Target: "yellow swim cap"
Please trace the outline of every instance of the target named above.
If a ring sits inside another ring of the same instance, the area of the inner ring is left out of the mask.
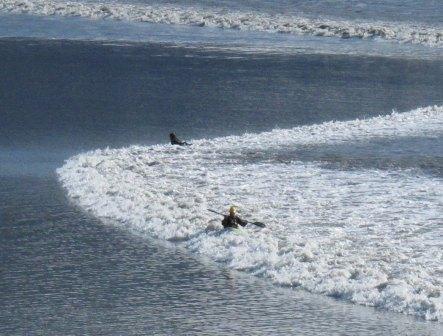
[[[235,215],[237,208],[238,207],[232,206],[231,206],[229,210],[229,212],[231,216]]]

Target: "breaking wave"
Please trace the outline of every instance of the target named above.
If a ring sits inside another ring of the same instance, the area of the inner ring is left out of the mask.
[[[389,40],[440,47],[443,43],[443,33],[441,28],[423,26],[410,24],[378,22],[363,22],[340,20],[335,20],[323,18],[315,19],[299,16],[274,15],[256,12],[240,12],[221,10],[213,10],[197,8],[185,8],[169,6],[161,6],[118,4],[69,2],[62,2],[42,0],[0,0],[0,11],[16,13],[26,13],[38,15],[45,15],[76,16],[95,19],[109,19],[168,24],[193,25],[252,31],[272,32],[298,34],[307,34],[317,36],[330,36],[344,38],[379,38],[383,40]]]
[[[137,233],[175,241],[195,253],[206,256],[231,268],[269,279],[276,284],[295,287],[361,304],[414,315],[431,320],[441,320],[443,311],[442,288],[441,206],[443,187],[441,179],[405,169],[378,170],[374,169],[343,170],[326,168],[315,162],[264,160],[247,160],[265,151],[284,150],[300,146],[336,145],[390,138],[443,136],[443,107],[434,106],[370,119],[326,123],[256,134],[195,141],[191,147],[163,145],[96,150],[72,157],[57,171],[60,181],[76,204],[104,221],[111,221]],[[205,208],[224,209],[235,203],[249,219],[267,222],[267,228],[247,227],[243,235],[221,231],[220,218],[212,218]]]

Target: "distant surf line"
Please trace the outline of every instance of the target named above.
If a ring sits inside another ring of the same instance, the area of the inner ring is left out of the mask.
[[[299,16],[274,15],[257,12],[221,11],[192,7],[184,7],[144,5],[117,4],[68,2],[39,0],[28,1],[16,0],[0,0],[0,11],[14,13],[48,16],[75,16],[93,19],[105,19],[124,20],[138,22],[215,27],[225,29],[306,35],[346,38],[377,39],[437,47],[441,47],[443,43],[443,32],[440,28],[400,23],[374,22],[335,20],[323,18],[315,19]]]

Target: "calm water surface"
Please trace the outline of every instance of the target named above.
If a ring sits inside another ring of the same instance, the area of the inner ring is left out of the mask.
[[[441,90],[443,79],[442,63],[434,61],[410,61],[379,58],[327,56],[262,56],[201,52],[158,45],[105,46],[98,43],[26,40],[1,40],[0,48],[0,208],[0,335],[54,335],[227,334],[380,335],[440,335],[443,330],[440,324],[394,313],[357,306],[290,288],[281,288],[248,275],[232,271],[184,251],[172,243],[163,243],[122,230],[111,223],[101,223],[70,205],[53,172],[70,156],[84,150],[133,144],[165,143],[168,132],[173,129],[186,138],[211,137],[322,122],[328,120],[347,120],[390,112],[394,108],[404,112],[422,105],[442,104]],[[358,147],[297,151],[308,160],[333,154],[339,158],[364,156],[368,148]],[[426,146],[431,156],[438,161],[434,146]],[[431,174],[441,174],[428,167]]]

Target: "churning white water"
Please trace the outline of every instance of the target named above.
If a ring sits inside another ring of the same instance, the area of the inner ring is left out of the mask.
[[[76,204],[104,221],[110,220],[129,230],[182,244],[194,253],[203,255],[234,269],[268,279],[276,284],[295,287],[361,304],[419,316],[431,320],[441,320],[443,308],[442,251],[442,222],[443,182],[440,177],[426,174],[414,169],[361,167],[357,169],[329,169],[317,161],[280,160],[262,154],[276,151],[283,152],[304,146],[336,146],[352,143],[364,143],[376,139],[397,139],[415,137],[437,138],[443,135],[443,106],[432,106],[403,113],[397,113],[365,120],[326,123],[264,133],[196,141],[190,147],[176,147],[168,145],[134,146],[128,148],[95,150],[72,157],[58,171],[60,181]],[[220,220],[205,210],[209,208],[224,211],[231,203],[239,206],[241,216],[251,220],[259,220],[268,224],[265,229],[246,226],[246,235],[237,235],[221,230]]]
[[[301,15],[291,15],[273,14],[260,12],[202,8],[166,5],[156,5],[117,3],[37,0],[0,0],[0,12],[40,15],[47,16],[55,15],[62,16],[76,16],[93,19],[108,19],[167,24],[201,26],[250,31],[271,32],[347,38],[372,38],[441,47],[443,40],[443,33],[440,26],[434,26],[396,22],[392,23],[380,21],[334,19],[322,17],[312,18]]]

